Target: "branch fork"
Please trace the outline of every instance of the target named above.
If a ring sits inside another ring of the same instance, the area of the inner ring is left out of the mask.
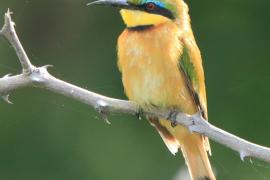
[[[0,79],[0,97],[8,103],[12,104],[9,99],[9,93],[15,90],[25,87],[30,87],[43,88],[76,100],[86,104],[96,109],[101,115],[102,119],[109,124],[108,117],[109,113],[129,114],[141,117],[142,113],[135,103],[128,101],[111,98],[97,94],[69,83],[56,78],[49,73],[47,69],[50,65],[39,67],[32,65],[21,43],[20,42],[15,30],[15,24],[10,17],[12,13],[8,10],[5,14],[5,23],[0,31],[0,35],[4,36],[13,47],[17,55],[22,67],[22,73],[17,75],[8,74],[1,78]],[[142,115],[149,116],[153,116],[169,120],[173,123],[179,124],[185,126],[192,132],[196,132],[208,137],[212,140],[217,142],[239,153],[241,160],[244,161],[245,157],[253,157],[264,161],[270,163],[270,148],[261,146],[247,141],[243,139],[214,126],[203,119],[199,113],[193,115],[189,115],[179,112],[174,112],[172,117],[172,110],[160,109],[151,109],[151,111],[144,111]]]

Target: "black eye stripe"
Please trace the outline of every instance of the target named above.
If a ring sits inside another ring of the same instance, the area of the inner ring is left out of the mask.
[[[175,18],[172,12],[169,10],[163,7],[161,7],[155,3],[154,2],[150,2],[155,4],[155,8],[151,10],[146,8],[146,5],[147,3],[139,5],[133,4],[134,3],[129,3],[129,5],[130,5],[128,9],[138,10],[147,12],[149,13],[161,15],[170,19],[174,20]]]
[[[149,2],[151,3],[146,3],[145,6],[146,9],[151,11],[152,10],[153,10],[158,7],[157,6],[155,3]]]
[[[155,4],[155,8],[151,9],[146,7],[150,4],[148,3],[146,3],[142,5],[137,5],[138,9],[144,11],[155,14],[161,15],[166,17],[170,19],[175,19],[175,18],[171,11],[165,8],[161,7],[156,4],[152,2],[151,2],[154,6]]]

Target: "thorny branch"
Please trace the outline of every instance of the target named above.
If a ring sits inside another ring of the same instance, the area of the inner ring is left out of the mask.
[[[79,87],[56,78],[47,71],[48,66],[36,67],[32,65],[17,36],[14,26],[15,25],[11,18],[11,12],[8,10],[5,14],[5,23],[0,32],[0,35],[4,36],[13,47],[20,61],[23,70],[21,74],[12,76],[8,74],[0,79],[0,96],[9,103],[11,103],[8,98],[10,92],[25,87],[33,87],[44,88],[48,90],[76,100],[89,105],[97,109],[105,118],[108,113],[122,113],[134,115],[138,114],[138,107],[132,102],[123,100],[115,99],[103,96]],[[242,160],[246,157],[253,157],[264,161],[270,163],[270,148],[264,147],[247,141],[241,138],[227,132],[212,125],[203,119],[199,114],[189,115],[179,112],[175,114],[174,118],[167,118],[171,116],[171,111],[162,109],[152,109],[154,110],[142,112],[144,115],[153,116],[164,118],[182,125],[190,129],[191,132],[195,132],[207,136],[214,141],[219,143],[239,153]]]

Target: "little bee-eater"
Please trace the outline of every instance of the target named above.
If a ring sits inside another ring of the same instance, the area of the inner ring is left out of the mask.
[[[201,55],[195,40],[190,23],[190,19],[187,6],[183,0],[99,0],[88,4],[91,5],[108,5],[121,8],[121,15],[127,27],[122,33],[118,40],[118,64],[119,68],[122,73],[122,79],[126,95],[130,100],[135,102],[143,109],[151,109],[151,107],[169,108],[191,114],[201,113],[202,117],[207,119],[207,108],[205,84]],[[205,137],[196,133],[192,133],[186,128],[180,125],[174,126],[167,120],[154,117],[148,117],[149,121],[157,130],[170,151],[174,154],[181,149],[191,176],[193,180],[216,180],[208,158],[207,151],[210,153],[209,140]]]

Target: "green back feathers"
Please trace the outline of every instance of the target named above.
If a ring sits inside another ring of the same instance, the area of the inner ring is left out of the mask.
[[[196,71],[194,63],[192,60],[188,50],[184,45],[183,50],[183,51],[180,62],[180,70],[186,77],[186,83],[189,89],[190,93],[193,98],[194,102],[197,106],[198,107],[198,111],[201,111],[203,117],[206,118],[207,118],[207,112],[205,102],[201,102],[204,101],[201,99],[202,94],[200,93],[199,78],[198,72]]]
[[[199,87],[197,87],[198,83],[198,77],[196,73],[195,68],[190,58],[188,50],[185,46],[183,49],[183,53],[180,61],[180,65],[183,71],[184,71],[193,87],[194,91],[195,90]]]

